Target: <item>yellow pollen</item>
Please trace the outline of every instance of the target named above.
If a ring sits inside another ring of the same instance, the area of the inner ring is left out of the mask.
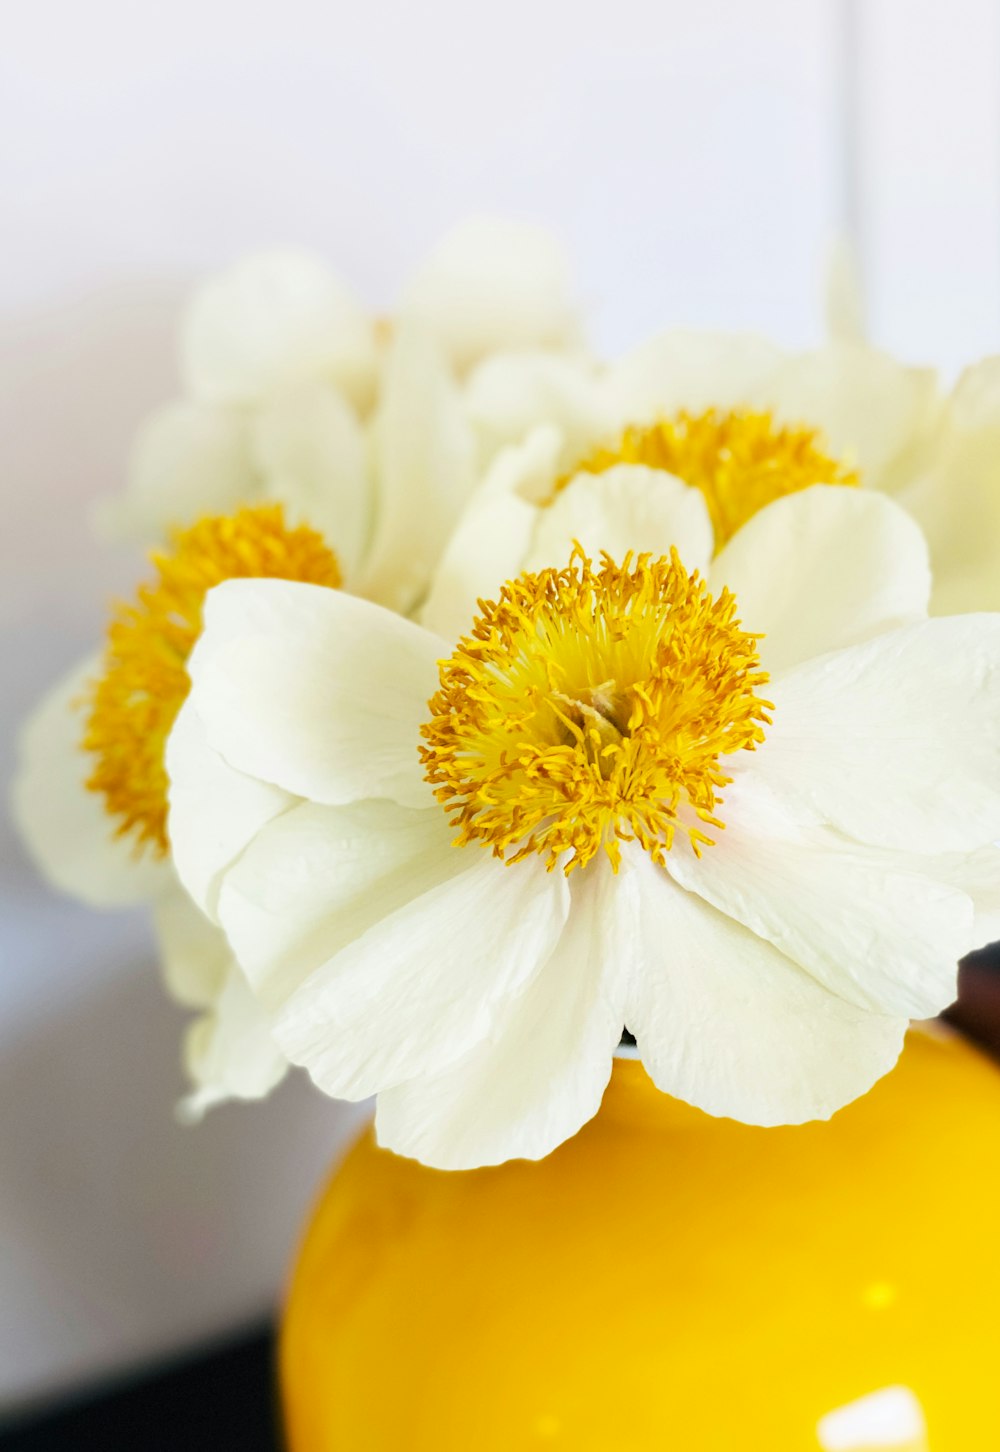
[[[557,492],[580,472],[599,474],[621,463],[638,464],[668,472],[702,493],[711,518],[717,551],[761,508],[778,499],[816,484],[858,486],[860,476],[825,453],[819,431],[808,427],[778,427],[769,412],[737,411],[725,413],[711,409],[696,415],[684,412],[646,427],[627,427],[616,446],[597,449],[557,484]]]
[[[731,592],[714,596],[698,573],[688,574],[674,550],[668,560],[629,556],[618,566],[605,554],[597,569],[577,546],[567,567],[528,574],[504,585],[496,602],[480,602],[481,615],[448,659],[440,663],[440,688],[431,701],[420,752],[428,780],[459,830],[456,846],[477,841],[511,864],[534,852],[568,872],[589,862],[602,847],[617,870],[621,841],[637,841],[661,865],[679,830],[697,852],[713,840],[707,829],[721,829],[719,791],[729,782],[724,759],[763,741],[771,705],[755,693],[769,679],[760,669],[756,637],[741,628]]]
[[[342,583],[337,560],[318,533],[306,526],[287,527],[280,504],[242,509],[232,516],[206,517],[190,528],[173,532],[170,551],[150,553],[156,577],[139,587],[135,601],[116,604],[108,633],[100,677],[91,685],[83,702],[87,718],[81,746],[96,759],[85,786],[103,797],[106,810],[117,821],[116,836],[134,836],[137,854],[150,847],[160,857],[167,851],[167,780],[164,758],[167,737],[190,687],[186,663],[201,630],[203,605],[207,591],[227,578],[274,577],[336,587]]]

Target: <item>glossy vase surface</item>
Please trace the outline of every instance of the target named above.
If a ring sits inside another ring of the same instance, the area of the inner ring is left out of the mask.
[[[712,1118],[656,1091],[637,1060],[618,1059],[599,1116],[545,1160],[463,1173],[436,1172],[376,1148],[369,1132],[355,1146],[318,1203],[294,1269],[281,1341],[282,1385],[290,1452],[508,1452],[545,1447],[577,1452],[807,1452],[886,1447],[961,1452],[1000,1447],[1000,1071],[957,1036],[914,1030],[896,1071],[829,1122],[766,1131]]]

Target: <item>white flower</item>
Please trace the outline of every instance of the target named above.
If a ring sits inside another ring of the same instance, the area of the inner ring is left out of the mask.
[[[562,559],[572,539],[616,552],[664,548],[664,526],[676,515],[676,481],[705,493],[720,548],[733,529],[719,531],[720,513],[734,512],[737,524],[780,493],[815,483],[850,482],[891,494],[918,520],[929,541],[934,581],[932,614],[1000,608],[1000,360],[989,359],[966,372],[949,398],[942,397],[932,371],[905,367],[861,342],[841,338],[809,354],[787,354],[761,338],[677,332],[655,338],[597,375],[569,361],[510,376],[504,361],[483,370],[472,404],[506,427],[493,437],[518,445],[495,455],[447,547],[420,619],[444,635],[462,627],[479,596],[491,594],[521,569]],[[708,436],[716,433],[714,458],[708,459]]]
[[[659,1087],[715,1113],[767,1125],[824,1117],[865,1090],[896,1061],[908,1019],[933,1014],[954,998],[957,960],[995,928],[996,837],[1000,828],[1000,618],[926,619],[929,573],[921,534],[901,510],[879,495],[835,487],[806,489],[759,512],[712,561],[711,532],[681,505],[684,559],[573,565],[511,584],[459,647],[364,600],[278,581],[230,581],[209,594],[205,630],[191,660],[192,689],[168,743],[173,851],[182,881],[223,928],[283,1050],[328,1093],[352,1099],[378,1093],[376,1126],[382,1143],[438,1166],[460,1167],[545,1154],[597,1110],[623,1025],[634,1033],[645,1065]]]
[[[425,624],[447,636],[463,628],[480,596],[489,596],[520,570],[562,561],[573,541],[620,556],[628,550],[661,552],[703,527],[705,501],[716,550],[758,509],[787,493],[818,483],[841,483],[895,493],[922,522],[930,524],[930,506],[914,499],[913,471],[942,446],[942,407],[932,373],[904,367],[859,343],[837,342],[807,355],[789,355],[756,337],[674,332],[659,336],[620,360],[596,380],[579,368],[563,368],[560,392],[538,379],[533,413],[521,402],[520,417],[534,425],[515,446],[498,451],[449,542],[420,616]],[[955,605],[949,561],[943,557],[943,527],[931,535],[944,573],[935,602]],[[946,488],[937,481],[925,491],[959,528]],[[523,377],[495,390],[512,404],[531,384]],[[954,550],[959,567],[974,547]],[[503,416],[500,398],[492,399],[493,416]],[[966,512],[961,528],[976,533]],[[980,600],[979,609],[995,604],[993,596]],[[979,544],[982,555],[992,553],[992,544]]]
[[[442,548],[470,494],[477,470],[476,431],[462,407],[459,389],[432,334],[417,321],[402,320],[385,352],[378,405],[370,422],[363,422],[338,389],[317,378],[274,390],[251,409],[232,410],[191,399],[168,404],[147,420],[134,445],[131,489],[111,509],[114,527],[153,540],[166,529],[210,514],[229,514],[245,504],[282,503],[290,521],[318,528],[336,549],[349,585],[394,607],[410,609],[423,595]]]
[[[50,691],[22,730],[20,764],[13,791],[13,812],[31,854],[58,888],[96,908],[116,908],[142,903],[151,905],[165,985],[175,1001],[197,1012],[185,1046],[185,1066],[195,1088],[182,1108],[195,1117],[209,1105],[227,1097],[258,1098],[268,1094],[286,1072],[287,1061],[272,1040],[266,1015],[249,991],[220,930],[197,909],[179,883],[169,858],[137,857],[129,839],[116,837],[100,798],[84,786],[90,767],[79,745],[82,726],[77,705],[101,667],[96,656],[82,664]]]
[[[154,540],[170,527],[265,500],[285,504],[290,519],[321,529],[336,548],[353,587],[406,610],[418,599],[484,458],[539,418],[552,401],[524,383],[579,351],[579,328],[564,254],[544,231],[525,225],[480,219],[465,223],[444,238],[405,288],[398,314],[385,323],[367,315],[346,284],[310,253],[291,251],[253,255],[211,280],[195,294],[182,320],[180,349],[185,395],[154,412],[137,432],[125,495],[103,503],[98,516],[109,533]],[[498,362],[505,382],[502,402],[495,403],[489,365]],[[511,418],[512,390],[535,401]],[[385,587],[405,560],[410,585]],[[563,363],[577,378],[586,365]]]
[[[115,614],[105,654],[84,661],[50,692],[23,727],[12,805],[24,839],[39,867],[60,889],[98,908],[144,903],[151,905],[165,983],[175,1000],[200,1013],[188,1032],[184,1058],[194,1089],[182,1108],[191,1117],[227,1097],[258,1098],[271,1091],[288,1066],[271,1037],[268,1020],[249,990],[220,930],[206,919],[179,884],[166,840],[166,780],[162,756],[167,735],[188,688],[185,657],[197,634],[207,585],[235,573],[275,572],[332,585],[340,578],[336,561],[315,531],[287,529],[276,506],[203,521],[177,537],[173,554],[158,557],[156,579]]]

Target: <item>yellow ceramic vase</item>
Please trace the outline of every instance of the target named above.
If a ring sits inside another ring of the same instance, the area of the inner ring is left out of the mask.
[[[292,1279],[282,1342],[283,1393],[290,1452],[497,1452],[557,1448],[573,1452],[807,1452],[894,1447],[935,1452],[982,1452],[1000,1446],[1000,1253],[1000,1072],[960,1039],[913,1031],[899,1068],[863,1099],[824,1124],[764,1131],[709,1117],[655,1091],[637,1060],[619,1060],[597,1119],[545,1160],[465,1173],[439,1173],[379,1150],[365,1134],[329,1185],[310,1224]]]

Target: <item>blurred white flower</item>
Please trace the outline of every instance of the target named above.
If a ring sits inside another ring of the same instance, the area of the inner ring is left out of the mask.
[[[156,578],[115,611],[104,655],[86,660],[51,691],[23,727],[12,805],[24,840],[41,870],[62,890],[98,908],[150,903],[166,988],[179,1003],[200,1012],[185,1041],[185,1061],[194,1089],[184,1107],[190,1116],[227,1097],[256,1098],[267,1093],[285,1073],[287,1062],[274,1043],[266,1016],[250,993],[220,930],[206,919],[179,884],[170,856],[166,828],[165,741],[189,686],[185,662],[199,631],[205,592],[211,584],[238,574],[282,574],[328,587],[340,582],[339,565],[316,531],[286,528],[278,505],[207,519],[176,535],[171,553],[154,556]]]
[[[230,581],[208,595],[205,629],[190,662],[192,688],[168,743],[171,842],[181,880],[224,930],[282,1049],[328,1093],[352,1099],[379,1094],[376,1125],[383,1144],[439,1166],[460,1167],[546,1154],[597,1110],[621,1030],[627,1025],[656,1084],[712,1113],[768,1125],[824,1117],[865,1090],[896,1061],[908,1019],[934,1014],[954,998],[957,960],[996,927],[977,915],[980,886],[996,883],[1000,806],[1000,618],[927,619],[927,554],[917,527],[892,501],[851,488],[807,488],[759,511],[713,559],[712,530],[675,488],[683,558],[564,565],[508,584],[458,646],[361,599],[280,581]]]
[[[590,550],[662,552],[683,539],[669,537],[681,514],[689,521],[706,519],[717,549],[759,508],[786,494],[817,484],[841,483],[885,489],[896,480],[906,460],[934,433],[939,407],[932,376],[896,364],[860,345],[834,343],[812,355],[788,356],[761,338],[674,332],[657,337],[609,367],[597,381],[577,368],[548,420],[537,410],[533,427],[518,444],[498,452],[468,504],[443,556],[421,618],[445,636],[462,627],[480,595],[491,593],[520,570],[563,560],[574,538]]]
[[[478,218],[445,235],[405,288],[395,316],[381,321],[367,314],[346,283],[313,254],[291,251],[260,254],[244,259],[197,290],[182,320],[180,348],[184,396],[153,412],[136,435],[125,493],[100,505],[98,518],[105,532],[153,541],[171,527],[264,500],[284,503],[290,519],[320,528],[334,542],[347,570],[377,579],[369,592],[409,609],[420,593],[484,460],[498,447],[550,412],[551,398],[517,381],[564,363],[576,376],[591,367],[580,350],[580,329],[565,253],[545,231],[525,224]],[[489,363],[498,362],[510,382],[497,406],[489,382]],[[510,418],[510,387],[531,401],[527,412]],[[385,581],[402,569],[408,584],[390,589]]]
[[[589,549],[662,551],[671,542],[663,527],[673,516],[679,483],[703,494],[718,547],[758,508],[785,493],[817,483],[849,483],[891,494],[919,521],[929,540],[934,581],[931,609],[934,614],[1000,608],[1000,360],[988,360],[967,371],[950,397],[941,395],[933,372],[910,368],[844,335],[810,354],[787,354],[761,338],[675,331],[658,336],[597,375],[570,362],[507,379],[502,366],[487,371],[490,417],[509,421],[504,439],[516,439],[515,418],[523,423],[517,447],[496,452],[443,555],[422,619],[443,635],[462,626],[480,595],[489,595],[520,570],[563,559],[569,542],[580,538]]]

